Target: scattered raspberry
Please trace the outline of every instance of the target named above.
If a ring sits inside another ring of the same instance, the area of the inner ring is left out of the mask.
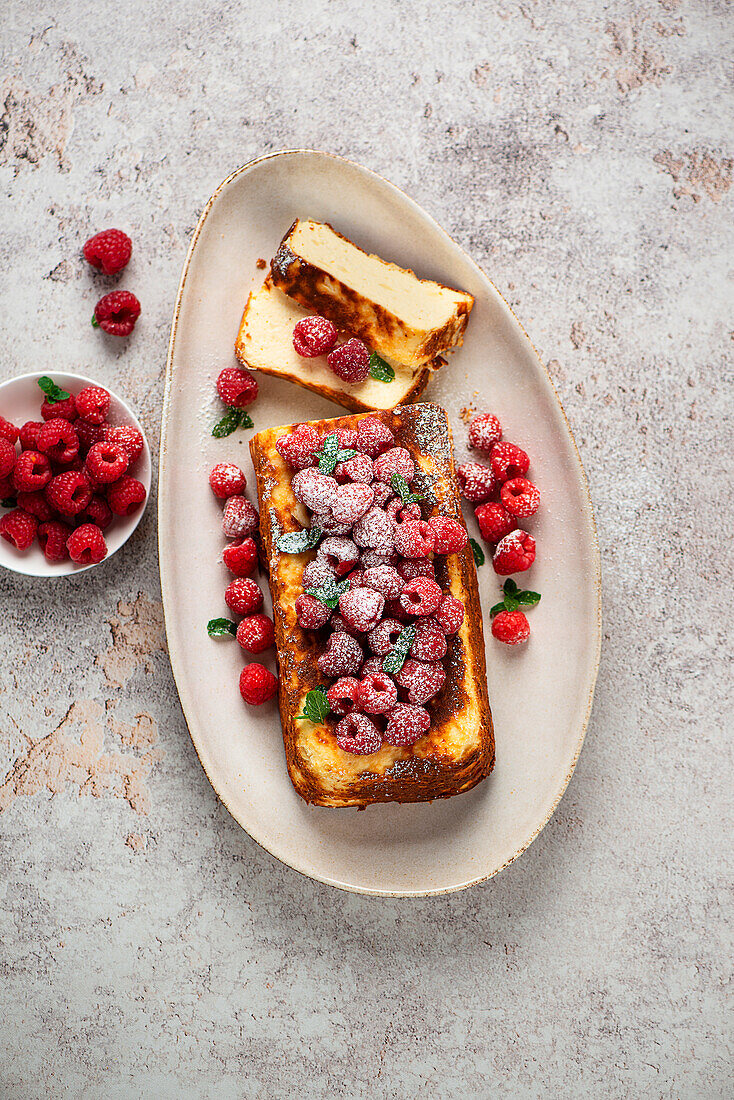
[[[38,525],[36,517],[17,507],[0,518],[0,536],[13,545],[20,551],[25,551],[30,547],[36,536]]]
[[[530,633],[529,621],[522,611],[504,611],[498,612],[492,622],[491,630],[494,637],[505,644],[512,645],[520,644],[528,640]]]
[[[368,638],[369,647],[376,656],[383,657],[392,651],[403,628],[403,624],[394,618],[385,618],[369,633]]]
[[[418,577],[404,583],[399,599],[400,605],[405,613],[414,616],[432,615],[439,607],[443,594],[441,588],[435,581],[427,577]]]
[[[19,429],[12,423],[0,415],[0,437],[6,440],[13,445],[18,441],[19,435]]]
[[[409,521],[397,525],[395,529],[395,548],[402,557],[412,559],[427,557],[433,549],[433,532],[427,523],[420,521]]]
[[[363,342],[355,338],[351,338],[342,345],[335,348],[327,355],[327,362],[331,370],[343,381],[349,384],[358,384],[364,381],[369,373],[369,364],[370,354]]]
[[[535,540],[527,532],[518,529],[503,538],[496,547],[493,558],[493,565],[496,572],[500,575],[507,575],[529,569],[535,560],[536,548]]]
[[[250,653],[255,654],[262,652],[274,645],[274,625],[271,619],[263,614],[254,614],[241,620],[237,629],[236,638],[241,647]]]
[[[114,426],[107,426],[104,430],[104,440],[120,445],[127,451],[131,467],[140,457],[144,448],[144,442],[142,434],[132,425]]]
[[[222,369],[217,379],[216,384],[218,395],[226,406],[238,408],[245,408],[254,402],[258,393],[258,382],[250,372],[233,367]]]
[[[387,725],[384,735],[384,740],[389,744],[396,747],[408,747],[412,745],[429,730],[431,723],[430,714],[425,708],[413,705],[398,703],[389,714]]]
[[[334,579],[335,571],[326,559],[319,554],[316,558],[309,562],[305,567],[302,574],[301,583],[304,590],[311,588],[317,588],[329,583]]]
[[[338,744],[346,752],[356,755],[369,755],[378,750],[382,742],[382,737],[379,730],[373,721],[364,714],[353,712],[340,719],[335,728],[335,732]]]
[[[113,513],[117,515],[129,515],[136,511],[146,499],[146,490],[142,483],[129,475],[124,475],[109,487],[108,494],[108,503]]]
[[[17,457],[13,471],[13,482],[17,490],[23,492],[33,492],[42,490],[48,485],[52,477],[52,473],[49,459],[38,451],[26,450]]]
[[[76,403],[74,396],[70,394],[69,398],[52,403],[46,397],[41,406],[41,415],[44,421],[59,418],[66,419],[73,422],[77,417]]]
[[[373,480],[373,463],[368,455],[358,453],[352,458],[337,464],[334,471],[334,476],[337,482],[341,484],[349,481],[370,484]]]
[[[374,504],[355,524],[352,533],[354,540],[359,547],[391,551],[395,543],[395,532],[396,528],[393,520],[388,516],[386,512]]]
[[[307,358],[312,358],[326,354],[334,348],[338,337],[337,330],[333,323],[322,316],[314,315],[300,320],[295,326],[293,333],[293,345],[298,355]]]
[[[456,473],[461,495],[466,499],[472,502],[482,502],[488,500],[495,487],[495,479],[491,468],[481,463],[469,462],[458,466]]]
[[[81,517],[85,522],[89,522],[94,524],[104,531],[111,524],[113,517],[113,513],[106,500],[101,495],[93,494],[88,504]]]
[[[460,600],[449,594],[443,596],[435,615],[435,619],[445,634],[450,635],[456,633],[460,628],[463,623],[465,616],[465,609]]]
[[[528,518],[537,512],[540,504],[540,493],[536,486],[526,479],[521,477],[517,477],[505,482],[501,489],[501,500],[509,514],[517,518]]]
[[[124,448],[118,444],[101,441],[92,445],[87,455],[85,463],[86,470],[92,479],[97,483],[103,485],[111,484],[118,481],[127,470],[129,463],[128,455]]]
[[[48,562],[58,563],[67,560],[69,553],[67,546],[67,541],[73,530],[71,526],[57,520],[50,520],[40,523],[37,533],[39,543]]]
[[[248,537],[239,542],[225,547],[222,554],[222,561],[232,574],[237,577],[249,577],[254,573],[258,565],[258,553],[257,546],[252,538]]]
[[[85,474],[80,471],[66,471],[52,478],[46,489],[46,497],[50,505],[59,512],[66,516],[76,516],[83,512],[90,503],[92,492],[89,481]]]
[[[74,427],[79,441],[79,454],[86,455],[92,445],[107,438],[106,432],[109,430],[106,425],[101,425],[91,424],[78,418],[74,423]]]
[[[385,601],[380,593],[370,588],[353,588],[342,594],[339,598],[339,612],[351,629],[361,632],[371,631],[377,624],[383,612]]]
[[[425,576],[435,580],[435,568],[433,562],[425,558],[409,560],[399,561],[396,568],[400,576],[405,580],[411,580],[419,576]]]
[[[326,649],[319,657],[317,661],[317,667],[323,675],[331,677],[350,676],[356,674],[363,662],[363,653],[362,648],[357,640],[349,634],[342,632],[330,634]]]
[[[107,555],[107,548],[103,533],[95,524],[85,523],[76,528],[69,536],[67,540],[67,549],[71,560],[78,564],[87,565],[100,563]]]
[[[242,494],[246,487],[246,478],[241,469],[234,463],[223,462],[214,466],[209,476],[209,485],[217,498],[223,499]]]
[[[317,560],[323,560],[333,573],[339,577],[344,576],[352,570],[359,560],[359,551],[355,543],[350,539],[343,536],[332,536],[323,540],[318,551]]]
[[[39,433],[45,421],[38,422],[28,421],[19,430],[19,438],[22,450],[37,450],[37,442]]]
[[[354,482],[340,487],[336,493],[331,506],[331,514],[336,522],[353,526],[363,517],[372,506],[374,498],[374,492],[370,485]],[[334,485],[338,484],[334,480]]]
[[[110,394],[100,386],[85,386],[76,397],[76,408],[79,417],[88,423],[95,425],[101,425],[105,422],[110,410]]]
[[[295,609],[298,622],[302,629],[311,630],[317,630],[324,626],[331,619],[332,612],[324,603],[307,593],[300,593],[295,602]]]
[[[431,530],[431,536],[434,553],[447,555],[461,552],[468,543],[468,534],[462,523],[455,519],[444,516],[433,516],[428,521],[428,525]]]
[[[374,476],[376,480],[390,484],[392,477],[396,474],[404,478],[406,482],[410,483],[415,475],[415,464],[408,451],[402,447],[394,447],[385,451],[376,458],[373,463]]]
[[[252,535],[258,528],[259,518],[257,511],[251,503],[241,496],[235,496],[228,499],[224,508],[222,520],[222,529],[227,538],[242,539]]]
[[[421,521],[422,515],[420,505],[416,502],[405,504],[400,497],[394,497],[388,504],[385,510],[397,524],[411,521]]]
[[[129,291],[115,291],[102,297],[96,304],[92,321],[93,327],[99,327],[108,334],[123,337],[131,335],[141,311],[140,301]]]
[[[259,663],[252,663],[245,666],[240,674],[239,685],[240,692],[244,701],[250,705],[261,705],[273,697],[278,689],[278,680],[269,670]]]
[[[468,431],[469,443],[471,447],[488,454],[492,451],[492,447],[502,438],[502,429],[499,420],[492,414],[479,414],[471,420]]]
[[[368,714],[385,714],[393,708],[397,701],[397,688],[391,677],[383,672],[366,674],[360,681],[357,694],[356,703],[357,709]]]
[[[445,681],[446,673],[442,665],[438,662],[424,662],[409,658],[395,677],[398,685],[406,691],[408,702],[420,706],[427,702],[440,691]]]
[[[42,523],[49,521],[53,518],[53,511],[42,491],[34,492],[19,492],[17,496],[17,506],[35,517]]]
[[[6,478],[12,473],[16,460],[16,454],[14,446],[5,438],[0,435],[0,478]]]
[[[475,510],[475,514],[482,537],[488,542],[495,544],[516,528],[515,520],[511,517],[502,504],[494,502],[480,504]]]
[[[507,442],[499,442],[492,448],[490,460],[493,473],[497,482],[502,483],[511,478],[523,477],[528,472],[530,461],[526,452],[514,444]]]
[[[394,567],[385,564],[378,566],[373,566],[366,569],[363,574],[363,583],[365,587],[373,589],[382,595],[385,600],[398,598],[403,587],[403,579]]]
[[[306,424],[300,424],[292,432],[278,438],[275,445],[276,449],[283,459],[292,469],[299,470],[316,464],[315,454],[321,449],[322,437],[316,429]]]
[[[326,695],[332,712],[341,715],[347,714],[354,710],[359,684],[358,680],[352,677],[341,677],[327,690]]]
[[[242,616],[249,616],[260,612],[263,605],[263,593],[255,581],[247,578],[236,578],[230,582],[225,591],[225,602],[232,611]]]
[[[89,239],[83,246],[83,254],[88,263],[99,270],[106,276],[117,274],[125,268],[131,257],[132,247],[131,239],[123,231],[116,229],[110,229],[99,232]]]
[[[394,444],[394,434],[383,422],[374,417],[365,417],[358,421],[357,432],[357,437],[354,445],[357,450],[374,458]]]
[[[410,651],[410,656],[419,660],[431,662],[442,660],[447,651],[446,635],[436,620],[432,618],[428,619],[424,618],[417,623],[413,642]]]
[[[377,482],[373,486],[375,493],[375,504],[383,508],[391,501],[394,496],[394,493],[391,487],[385,483]]]

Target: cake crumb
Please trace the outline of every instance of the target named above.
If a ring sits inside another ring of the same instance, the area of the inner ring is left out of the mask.
[[[256,262],[256,267],[260,270],[264,270],[267,266],[266,260],[262,258],[258,258]]]
[[[145,837],[137,833],[131,833],[127,836],[125,844],[135,852],[140,852],[145,848],[146,844]]]
[[[476,413],[476,407],[472,404],[463,407],[460,411],[460,417],[464,423],[469,423]]]

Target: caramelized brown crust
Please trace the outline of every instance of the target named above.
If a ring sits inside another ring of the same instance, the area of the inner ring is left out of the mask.
[[[287,766],[294,788],[309,803],[326,806],[362,806],[383,801],[415,802],[447,797],[470,789],[489,774],[494,764],[494,734],[487,690],[482,620],[472,549],[436,561],[437,580],[465,604],[466,618],[458,634],[451,638],[444,664],[448,677],[440,694],[427,705],[432,714],[432,729],[411,748],[400,749],[385,745],[370,757],[355,756],[341,751],[330,726],[297,719],[307,691],[328,684],[315,665],[324,643],[321,636],[299,628],[294,607],[304,568],[315,552],[289,556],[278,551],[274,543],[283,532],[297,530],[308,518],[290,489],[291,474],[275,448],[276,439],[292,430],[293,424],[260,432],[250,442],[259,495],[261,536],[273,600],[276,641],[280,674],[279,703]],[[419,404],[373,414],[390,426],[398,445],[408,448],[421,470],[417,476],[432,503],[423,507],[427,515],[439,512],[462,519],[455,477],[451,434],[445,411],[434,405]],[[360,417],[347,416],[341,418],[309,422],[322,432],[355,426]]]

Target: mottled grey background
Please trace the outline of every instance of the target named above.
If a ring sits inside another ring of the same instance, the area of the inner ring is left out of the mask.
[[[728,1003],[731,952],[731,769],[723,718],[729,687],[730,490],[733,225],[732,7],[723,0],[363,2],[20,2],[2,4],[0,126],[0,376],[54,367],[91,373],[132,399],[156,444],[166,349],[175,290],[189,236],[207,196],[232,169],[266,151],[305,145],[348,155],[383,173],[418,199],[484,266],[530,331],[560,391],[589,474],[603,552],[605,600],[604,652],[593,717],[576,775],[553,820],[523,858],[494,881],[459,895],[412,902],[349,896],[302,878],[259,850],[219,806],[188,739],[164,649],[153,511],[112,566],[53,586],[3,573],[0,660],[0,1094],[4,1097],[431,1097],[729,1097],[733,1089]],[[87,323],[102,284],[79,258],[88,234],[111,223],[131,230],[136,252],[121,284],[138,292],[144,310],[133,339],[113,345]]]

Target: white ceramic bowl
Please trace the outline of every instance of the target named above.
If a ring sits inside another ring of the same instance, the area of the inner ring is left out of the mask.
[[[142,426],[127,404],[105,386],[111,397],[109,423],[115,425],[131,425],[139,430],[143,438],[143,453],[131,472],[146,488],[146,499],[142,507],[128,517],[116,516],[104,533],[108,549],[107,557],[98,565],[103,565],[127,540],[137,527],[143,515],[150,496],[152,468],[150,450]],[[0,415],[20,427],[29,420],[41,420],[40,407],[44,396],[37,384],[44,371],[16,377],[0,384]],[[37,541],[25,552],[19,551],[4,539],[0,539],[0,566],[21,574],[43,577],[56,577],[76,573],[96,567],[92,565],[78,565],[69,560],[61,563],[51,563],[46,559]],[[101,384],[85,376],[60,372],[48,372],[54,382],[75,396],[84,386]],[[2,509],[0,515],[7,514],[7,510]]]

